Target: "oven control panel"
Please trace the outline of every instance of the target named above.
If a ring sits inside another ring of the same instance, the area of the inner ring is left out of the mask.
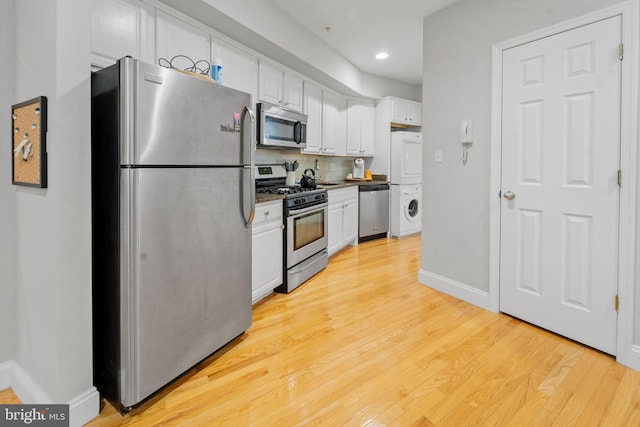
[[[327,195],[326,190],[318,193],[312,194],[301,194],[294,197],[290,197],[286,199],[287,209],[294,210],[312,206],[323,203],[327,202]]]

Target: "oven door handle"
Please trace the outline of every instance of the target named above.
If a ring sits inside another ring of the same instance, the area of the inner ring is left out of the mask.
[[[328,203],[327,202],[315,205],[305,208],[298,210],[289,211],[289,215],[288,216],[289,218],[293,218],[301,216],[311,212],[318,211],[327,207]]]

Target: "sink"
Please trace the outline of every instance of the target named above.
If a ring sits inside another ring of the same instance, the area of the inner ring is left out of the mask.
[[[318,183],[319,186],[332,186],[341,185],[344,183]]]

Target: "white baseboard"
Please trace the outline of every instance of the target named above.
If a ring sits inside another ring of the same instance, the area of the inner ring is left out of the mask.
[[[80,427],[99,415],[100,405],[100,397],[96,387],[91,387],[73,399],[69,402],[70,420],[70,427]]]
[[[42,404],[47,404],[54,403],[52,400],[26,372],[16,363],[14,363],[11,375],[11,387],[13,391],[23,403]]]
[[[11,360],[0,364],[0,390],[1,390],[11,387],[11,373],[15,362]]]
[[[419,282],[424,285],[485,309],[491,311],[491,302],[489,292],[482,291],[465,284],[434,273],[429,272],[420,268],[419,277]]]
[[[637,371],[640,371],[640,346],[634,344],[630,344],[627,346],[626,344],[618,348],[618,352],[616,355],[616,361],[621,364]]]
[[[9,387],[23,403],[40,404],[50,404],[54,403],[29,375],[14,361],[8,361],[0,364],[0,390]],[[69,403],[69,410],[70,426],[75,426],[79,427],[85,424],[92,419],[99,415],[100,401],[99,394],[95,387],[91,387],[67,403]]]

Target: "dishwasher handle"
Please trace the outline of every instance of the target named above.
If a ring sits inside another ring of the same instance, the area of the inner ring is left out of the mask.
[[[390,187],[391,186],[387,183],[382,183],[384,184],[363,184],[359,185],[359,192],[383,191],[388,191]]]

